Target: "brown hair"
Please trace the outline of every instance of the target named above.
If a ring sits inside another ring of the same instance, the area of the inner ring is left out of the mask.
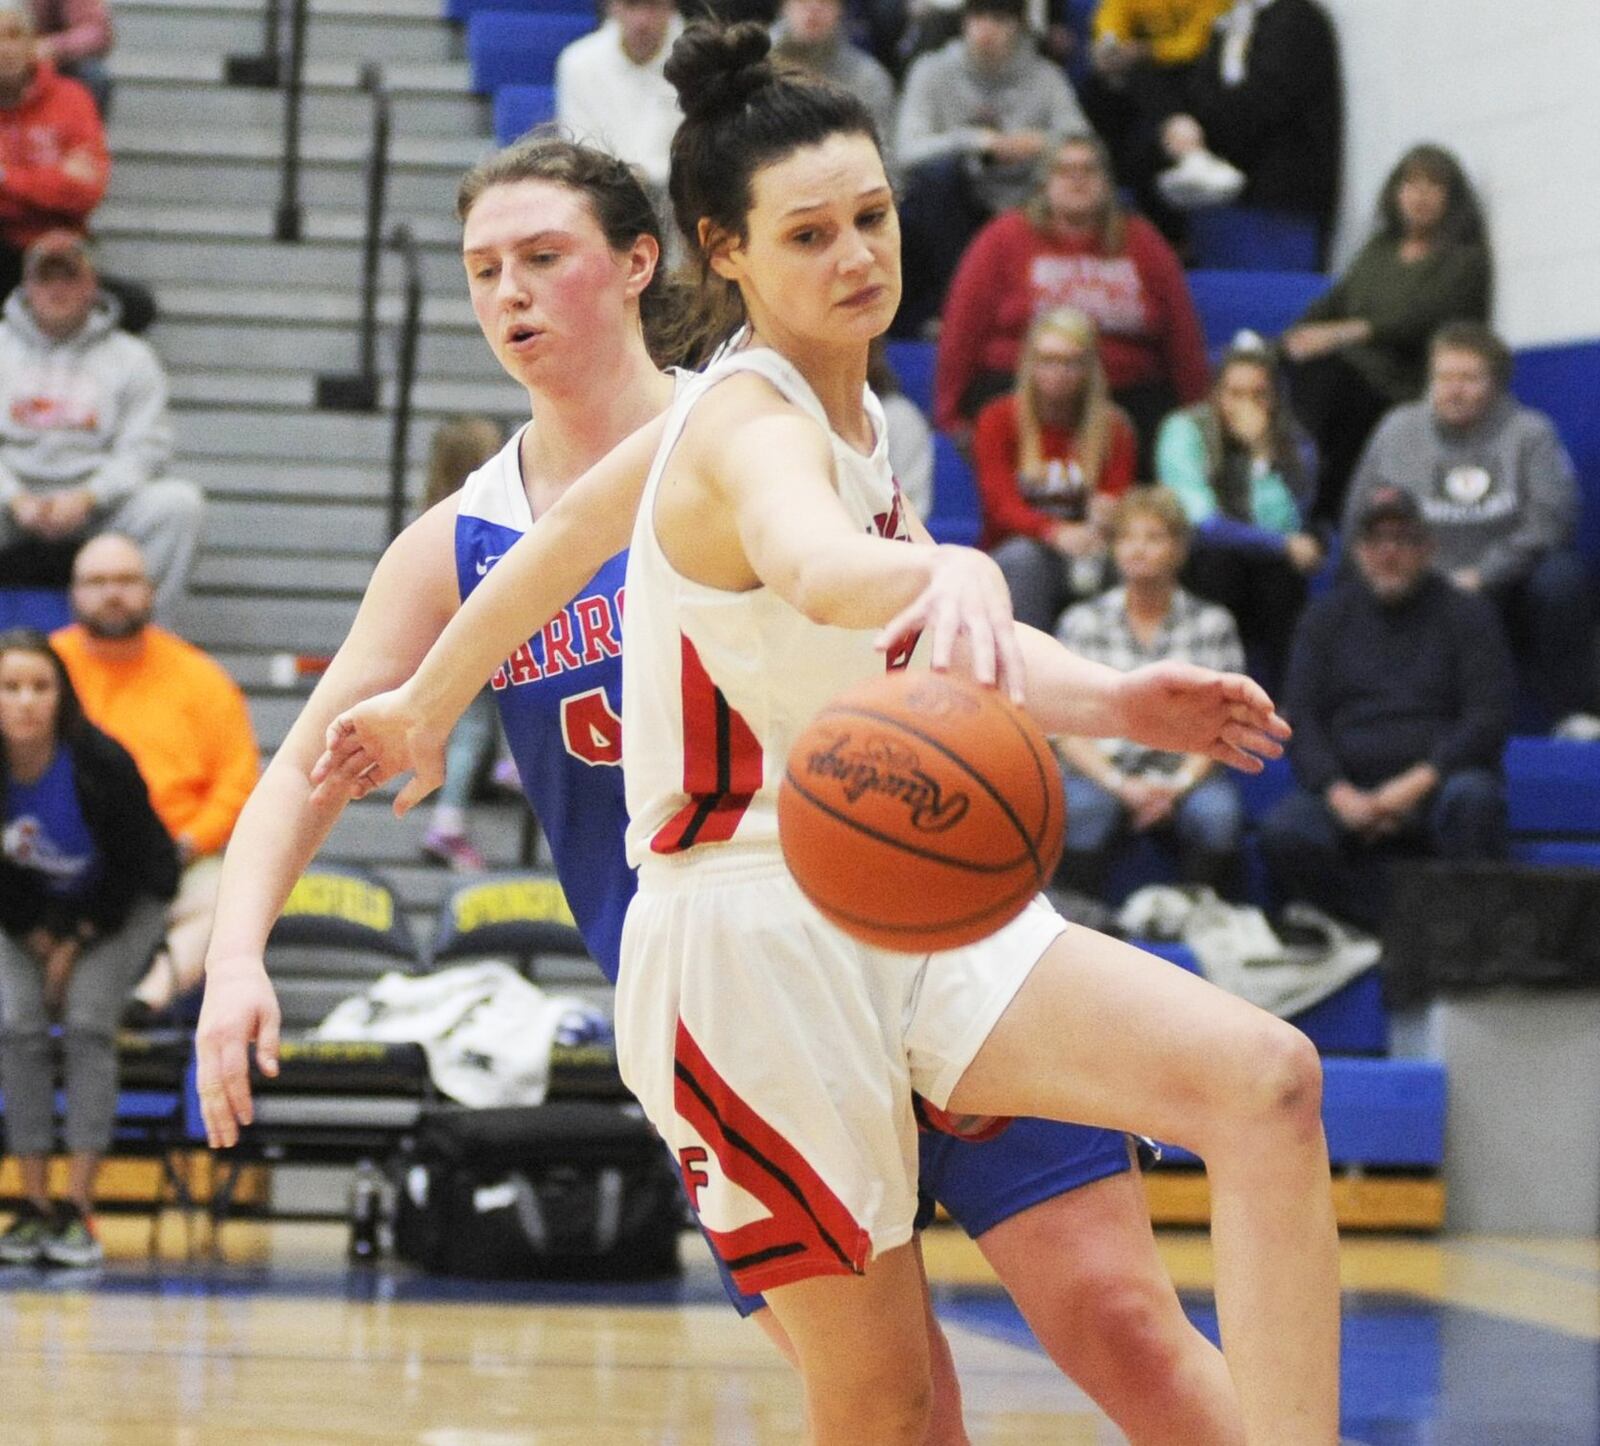
[[[1067,147],[1083,148],[1092,152],[1106,180],[1106,201],[1094,225],[1102,251],[1107,255],[1119,255],[1125,247],[1127,218],[1116,198],[1114,169],[1109,151],[1102,140],[1091,131],[1069,133],[1048,150],[1043,159],[1036,188],[1022,207],[1025,216],[1038,231],[1050,231],[1054,225],[1048,194],[1048,181],[1050,170]]]
[[[1510,384],[1513,365],[1512,352],[1502,338],[1486,324],[1468,320],[1447,322],[1434,332],[1430,345],[1430,357],[1445,349],[1471,352],[1486,364],[1497,387],[1503,390]]]
[[[1192,531],[1192,526],[1180,500],[1172,490],[1160,485],[1142,485],[1131,489],[1121,497],[1111,516],[1109,534],[1114,542],[1135,517],[1148,517],[1160,524],[1177,540],[1187,547]]]
[[[608,244],[616,252],[628,251],[642,234],[653,238],[664,255],[638,302],[646,347],[658,364],[667,365],[682,303],[677,289],[666,277],[664,263],[665,244],[661,219],[637,175],[629,165],[607,151],[572,140],[551,126],[539,126],[510,145],[490,154],[464,174],[458,186],[456,205],[457,218],[464,226],[474,206],[492,187],[542,179],[584,195]]]
[[[1399,209],[1398,194],[1403,183],[1414,174],[1422,174],[1440,185],[1446,190],[1446,210],[1438,230],[1439,240],[1447,244],[1487,244],[1486,228],[1478,198],[1459,161],[1450,150],[1433,143],[1421,143],[1410,148],[1394,166],[1383,184],[1378,202],[1379,220],[1377,233],[1380,238],[1397,243],[1404,237],[1404,225]]]
[[[748,21],[725,28],[699,21],[689,25],[675,43],[664,73],[677,92],[684,117],[672,140],[669,188],[676,223],[697,263],[696,316],[683,319],[673,349],[698,361],[746,321],[743,300],[735,286],[712,273],[708,246],[701,238],[702,224],[713,238],[745,239],[755,173],[801,149],[840,134],[861,134],[882,150],[872,115],[857,95],[814,76],[774,62],[770,57],[772,38],[764,26]]]
[[[498,452],[504,441],[501,427],[487,417],[476,415],[458,415],[442,421],[435,430],[431,439],[423,498],[423,510],[430,509],[459,489],[468,475],[486,462]]]
[[[23,652],[43,657],[50,665],[55,675],[58,694],[54,731],[55,743],[70,745],[78,741],[89,728],[79,697],[62,660],[53,648],[45,634],[30,628],[12,628],[0,632],[0,658],[11,652]],[[0,785],[9,773],[5,747],[0,739]]]
[[[1096,488],[1109,451],[1112,410],[1108,384],[1098,350],[1098,336],[1094,322],[1085,313],[1069,307],[1057,307],[1038,315],[1030,326],[1022,348],[1015,389],[1019,449],[1018,468],[1023,474],[1038,473],[1044,466],[1041,437],[1043,425],[1039,419],[1033,377],[1038,344],[1047,333],[1063,336],[1084,350],[1086,357],[1086,376],[1071,427],[1076,439],[1078,460],[1090,489]]]

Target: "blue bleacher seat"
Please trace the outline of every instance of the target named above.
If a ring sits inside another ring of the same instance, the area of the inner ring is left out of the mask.
[[[934,432],[935,458],[932,507],[927,522],[930,533],[939,542],[975,545],[981,533],[981,519],[976,484],[969,466],[951,439],[942,433]]]
[[[552,85],[503,85],[496,88],[493,101],[494,131],[497,144],[506,146],[537,125],[553,120],[555,113],[555,93]]]
[[[1580,841],[1600,843],[1600,744],[1536,737],[1516,737],[1509,741],[1504,758],[1510,827],[1513,835],[1577,835]]]
[[[919,340],[896,340],[887,342],[887,359],[899,380],[902,391],[930,420],[933,415],[934,378],[937,348],[935,342]]]
[[[67,593],[63,590],[47,589],[17,588],[13,589],[0,589],[0,630],[19,627],[33,628],[48,633],[67,625],[71,620]]]
[[[1261,773],[1252,774],[1235,771],[1231,774],[1239,790],[1247,820],[1253,824],[1259,822],[1276,802],[1294,789],[1294,777],[1287,755],[1277,759],[1265,761]]]
[[[1188,281],[1209,347],[1214,354],[1227,346],[1237,332],[1246,328],[1270,339],[1295,322],[1309,304],[1329,287],[1329,279],[1315,271],[1243,272],[1216,270],[1195,270],[1188,273]]]
[[[593,23],[597,7],[589,0],[446,0],[445,13],[448,19],[465,23],[478,11],[493,10],[505,12],[544,13],[560,12],[585,13]]]
[[[524,13],[482,9],[471,16],[467,28],[467,50],[474,91],[489,95],[504,84],[552,84],[557,57],[568,44],[597,28],[593,13]]]
[[[1187,214],[1191,263],[1198,268],[1232,271],[1265,271],[1270,272],[1315,271],[1319,264],[1319,238],[1316,223],[1304,216],[1253,207],[1227,206],[1194,209]]]
[[[1546,412],[1552,419],[1575,464],[1583,504],[1577,535],[1577,546],[1600,575],[1600,410],[1593,402],[1600,385],[1600,344],[1589,341],[1520,351],[1517,355],[1513,380],[1513,391],[1524,404]]]

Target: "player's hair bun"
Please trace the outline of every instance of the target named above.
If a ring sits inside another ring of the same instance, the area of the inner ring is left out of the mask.
[[[676,89],[683,114],[687,120],[702,120],[739,109],[751,95],[775,81],[776,70],[768,59],[772,38],[764,26],[749,20],[726,28],[702,23],[690,25],[676,42],[663,70],[666,78]]]

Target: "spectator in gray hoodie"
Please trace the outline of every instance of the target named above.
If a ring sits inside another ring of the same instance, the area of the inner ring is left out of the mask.
[[[778,21],[773,28],[773,59],[787,62],[818,75],[857,95],[868,108],[879,130],[886,156],[894,141],[896,100],[893,81],[886,69],[868,53],[852,44],[844,29],[844,0],[785,0]]]
[[[110,529],[140,542],[156,587],[156,614],[167,621],[184,586],[199,532],[202,498],[195,484],[163,476],[173,453],[165,374],[150,346],[118,329],[119,303],[102,291],[83,237],[60,229],[37,238],[25,253],[23,284],[8,298],[0,315],[0,549],[23,541],[76,542]]]
[[[904,194],[900,210],[905,295],[895,327],[896,334],[917,335],[940,308],[948,282],[968,242],[981,226],[999,212],[1022,204],[1036,187],[1040,158],[1053,142],[1088,127],[1076,97],[1061,68],[1039,54],[1025,24],[1025,0],[963,0],[961,36],[915,62],[907,75],[898,118],[895,159],[904,172]]]
[[[1531,685],[1556,718],[1564,720],[1594,710],[1594,603],[1588,572],[1572,545],[1579,504],[1573,466],[1548,416],[1519,404],[1508,392],[1513,357],[1505,343],[1484,324],[1462,321],[1444,325],[1432,338],[1427,396],[1389,411],[1368,442],[1351,485],[1345,513],[1346,532],[1372,493],[1384,486],[1403,488],[1416,496],[1437,549],[1437,566],[1460,588],[1485,594],[1499,608]]]

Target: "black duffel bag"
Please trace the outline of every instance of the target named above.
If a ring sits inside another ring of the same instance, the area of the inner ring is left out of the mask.
[[[1600,870],[1536,866],[1505,862],[1459,862],[1434,860],[1396,864],[1383,934],[1383,969],[1386,995],[1392,1004],[1411,1004],[1438,994],[1512,985],[1546,988],[1593,987],[1600,984]]]
[[[430,1271],[479,1278],[650,1279],[679,1273],[678,1234],[687,1220],[679,1179],[665,1146],[635,1105],[573,1099],[529,1107],[478,1109],[449,1106],[426,1111],[410,1153],[401,1160],[395,1227],[396,1254]]]

